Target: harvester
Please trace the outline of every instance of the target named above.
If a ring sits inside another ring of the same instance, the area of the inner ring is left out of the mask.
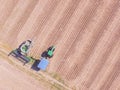
[[[16,49],[11,52],[10,52],[8,56],[12,55],[13,56],[20,60],[21,61],[26,62],[24,63],[28,63],[32,58],[27,55],[28,52],[30,48],[32,42],[29,40],[28,40],[24,42],[19,46],[20,47]]]
[[[25,63],[23,64],[29,63],[27,62],[31,61],[32,58],[28,56],[20,54],[18,50],[16,50],[18,49],[14,50],[11,52],[10,52],[8,56],[12,55],[13,56],[23,62]]]

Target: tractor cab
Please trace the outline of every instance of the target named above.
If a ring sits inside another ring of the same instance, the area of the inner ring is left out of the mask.
[[[55,48],[56,47],[52,46],[48,49],[47,54],[50,59],[52,57],[55,50]]]

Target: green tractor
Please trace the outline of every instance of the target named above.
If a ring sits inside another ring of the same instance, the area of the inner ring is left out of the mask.
[[[48,50],[47,53],[47,55],[50,59],[52,57],[55,50],[55,46],[51,46]]]

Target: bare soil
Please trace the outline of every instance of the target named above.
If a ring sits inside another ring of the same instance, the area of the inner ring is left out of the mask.
[[[17,68],[14,67],[5,60],[6,59],[0,58],[0,90],[49,90],[47,89],[43,86],[36,80],[30,76],[25,73],[21,71]]]

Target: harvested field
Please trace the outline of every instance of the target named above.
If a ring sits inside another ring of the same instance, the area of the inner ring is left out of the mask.
[[[12,66],[2,58],[0,58],[0,62],[1,60],[0,65],[0,77],[1,75],[0,80],[0,90],[49,90],[44,87],[45,86],[40,85],[40,84],[39,82],[35,80],[31,77],[24,73]]]
[[[33,42],[33,47],[30,52],[30,55],[36,58],[40,58],[40,56],[46,49],[52,45],[56,46],[54,57],[50,59],[50,63],[47,72],[52,73],[56,73],[60,75],[69,85],[77,90],[120,90],[120,70],[119,72],[120,66],[120,0],[0,0],[0,42],[9,45],[13,49],[17,48],[20,43],[28,39],[32,39],[34,43]]]

